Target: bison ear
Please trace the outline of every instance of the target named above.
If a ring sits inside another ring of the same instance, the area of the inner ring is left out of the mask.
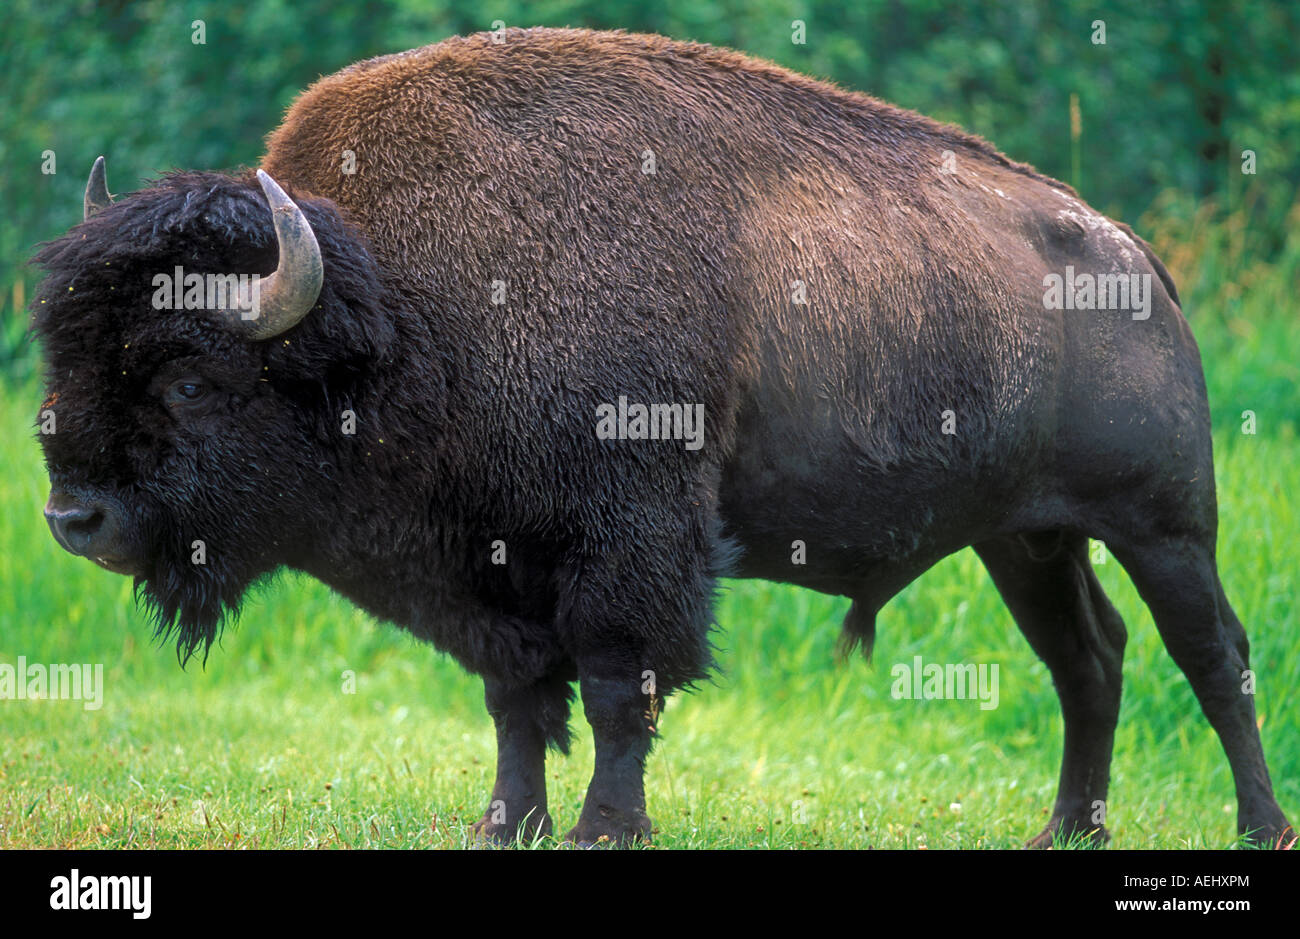
[[[101,154],[94,162],[86,187],[83,200],[83,222],[109,206],[113,201],[106,184],[105,159]]]

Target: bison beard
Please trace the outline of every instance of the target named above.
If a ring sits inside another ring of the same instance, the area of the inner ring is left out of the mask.
[[[582,843],[649,837],[642,776],[664,697],[709,674],[712,594],[722,574],[779,580],[853,599],[843,639],[869,647],[880,607],[940,558],[972,545],[1058,688],[1066,727],[1060,792],[1037,847],[1072,833],[1105,841],[1094,813],[1106,799],[1126,631],[1088,563],[1088,537],[1102,539],[1131,575],[1223,743],[1238,787],[1238,829],[1271,844],[1295,838],[1272,793],[1250,696],[1238,692],[1249,646],[1218,579],[1209,414],[1198,354],[1165,267],[1132,231],[1095,213],[1071,190],[958,130],[727,51],[644,36],[544,29],[475,36],[357,64],[309,88],[270,139],[262,175],[174,174],[111,204],[99,164],[86,190],[87,220],[37,255],[48,274],[34,305],[59,431],[42,437],[53,490],[46,516],[67,550],[140,571],[137,590],[183,658],[208,649],[247,586],[283,565],[309,572],[374,614],[428,639],[482,677],[500,751],[490,807],[474,830],[496,841],[550,829],[543,764],[548,746],[565,752],[574,680],[595,739],[595,770],[572,840]],[[152,310],[150,279],[181,264],[196,273],[276,272],[278,285],[322,284],[283,291],[282,318],[251,331],[223,310]],[[1043,308],[1043,277],[1068,268],[1093,275],[1126,272],[1153,284],[1149,316]],[[708,427],[698,452],[673,441],[601,439],[598,410],[620,400],[699,407]],[[206,540],[206,565],[190,564],[193,539]]]
[[[175,548],[183,560],[153,560],[148,574],[135,577],[135,599],[144,605],[153,620],[155,638],[164,641],[174,638],[178,658],[183,667],[200,648],[204,662],[225,621],[236,617],[247,583],[221,568],[221,564],[195,565],[186,558],[186,546],[178,544]]]

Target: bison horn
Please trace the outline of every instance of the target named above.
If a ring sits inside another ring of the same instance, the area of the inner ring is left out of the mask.
[[[112,197],[107,188],[106,181],[104,156],[100,155],[94,162],[86,187],[83,202],[83,222],[93,215],[109,206],[112,202]]]
[[[232,326],[251,340],[262,340],[284,333],[303,319],[316,303],[323,283],[323,265],[318,243],[310,224],[301,210],[269,175],[259,169],[256,175],[270,205],[279,248],[279,261],[275,272],[258,280],[255,290],[241,290],[234,310],[227,311]]]

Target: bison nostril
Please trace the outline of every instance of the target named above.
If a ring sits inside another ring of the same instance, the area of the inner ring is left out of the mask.
[[[100,504],[81,504],[65,497],[57,499],[53,496],[43,512],[57,541],[67,550],[74,554],[91,555],[101,546],[96,543],[104,540],[106,529],[112,529],[107,508]]]
[[[104,521],[104,513],[97,509],[89,509],[74,518],[66,518],[65,523],[66,529],[69,534],[80,539],[84,539],[88,542],[101,528]]]

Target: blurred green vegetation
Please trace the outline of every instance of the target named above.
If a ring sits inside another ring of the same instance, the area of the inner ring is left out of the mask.
[[[1158,0],[1142,4],[1081,0],[1026,0],[1008,3],[933,0],[685,0],[635,4],[626,0],[267,0],[177,5],[165,0],[7,0],[1,18],[0,163],[7,169],[0,199],[0,369],[20,376],[34,367],[22,304],[31,292],[33,274],[24,267],[35,243],[58,234],[79,220],[82,187],[94,156],[108,154],[111,186],[123,192],[169,168],[219,169],[257,163],[268,135],[295,94],[319,77],[357,60],[504,24],[623,28],[730,46],[951,122],[986,137],[1011,156],[1076,185],[1091,204],[1148,232],[1168,222],[1175,241],[1178,225],[1232,219],[1233,249],[1218,256],[1214,281],[1192,295],[1216,317],[1231,317],[1244,263],[1273,262],[1284,252],[1300,177],[1300,75],[1293,43],[1300,32],[1300,3],[1258,0]],[[1079,134],[1071,135],[1071,97],[1077,97]],[[1254,152],[1254,174],[1243,173],[1244,150]],[[795,20],[804,22],[804,43],[792,41]],[[193,43],[196,20],[203,21],[204,44]],[[56,172],[47,175],[46,151],[54,153]]]

